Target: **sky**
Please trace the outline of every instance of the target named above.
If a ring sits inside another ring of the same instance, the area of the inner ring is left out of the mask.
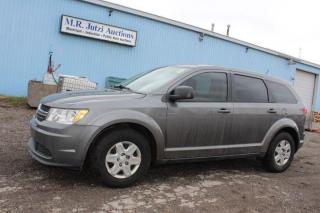
[[[230,36],[241,40],[307,60],[315,63],[320,64],[320,0],[220,0],[107,0],[110,2],[122,5],[172,19],[199,27],[209,30],[211,30],[211,24],[215,23],[215,32],[223,34],[226,34],[227,24],[231,25],[230,32]]]

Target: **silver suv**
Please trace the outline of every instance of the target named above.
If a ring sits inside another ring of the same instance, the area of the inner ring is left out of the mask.
[[[70,92],[52,95],[43,99],[34,117],[31,121],[31,133],[32,137],[29,141],[29,149],[33,158],[44,164],[56,166],[79,168],[89,168],[106,185],[114,187],[124,187],[133,183],[146,173],[150,165],[175,161],[201,160],[255,156],[262,159],[269,171],[276,172],[281,172],[287,169],[292,161],[295,153],[303,144],[306,109],[292,88],[284,82],[270,77],[229,69],[210,66],[200,66],[183,65],[159,68],[135,77],[113,88],[102,91],[92,91]]]

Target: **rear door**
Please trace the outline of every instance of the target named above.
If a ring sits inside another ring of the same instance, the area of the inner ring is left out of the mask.
[[[262,79],[254,77],[238,74],[232,74],[232,100],[234,104],[233,122],[231,134],[233,139],[233,144],[245,148],[236,150],[244,154],[252,152],[253,153],[259,150],[259,146],[270,127],[276,121],[279,114],[279,109],[275,107],[272,103],[269,103],[268,91],[265,83]]]

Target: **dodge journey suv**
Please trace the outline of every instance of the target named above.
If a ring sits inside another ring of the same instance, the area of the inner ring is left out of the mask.
[[[52,95],[42,99],[35,116],[31,121],[31,138],[28,144],[32,157],[43,164],[81,169],[88,168],[106,185],[114,187],[124,187],[132,184],[145,174],[151,164],[195,160],[206,160],[220,158],[239,158],[253,156],[262,159],[267,169],[272,172],[281,172],[287,169],[291,163],[296,152],[303,145],[306,109],[294,91],[287,83],[267,76],[211,66],[200,66],[182,65],[158,68],[133,78],[113,88],[102,91],[91,91],[69,92]]]

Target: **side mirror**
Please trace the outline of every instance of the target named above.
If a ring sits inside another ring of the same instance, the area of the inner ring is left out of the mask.
[[[172,101],[174,101],[182,99],[193,99],[194,97],[194,89],[192,87],[188,86],[179,86],[175,88],[169,96],[169,99]]]

